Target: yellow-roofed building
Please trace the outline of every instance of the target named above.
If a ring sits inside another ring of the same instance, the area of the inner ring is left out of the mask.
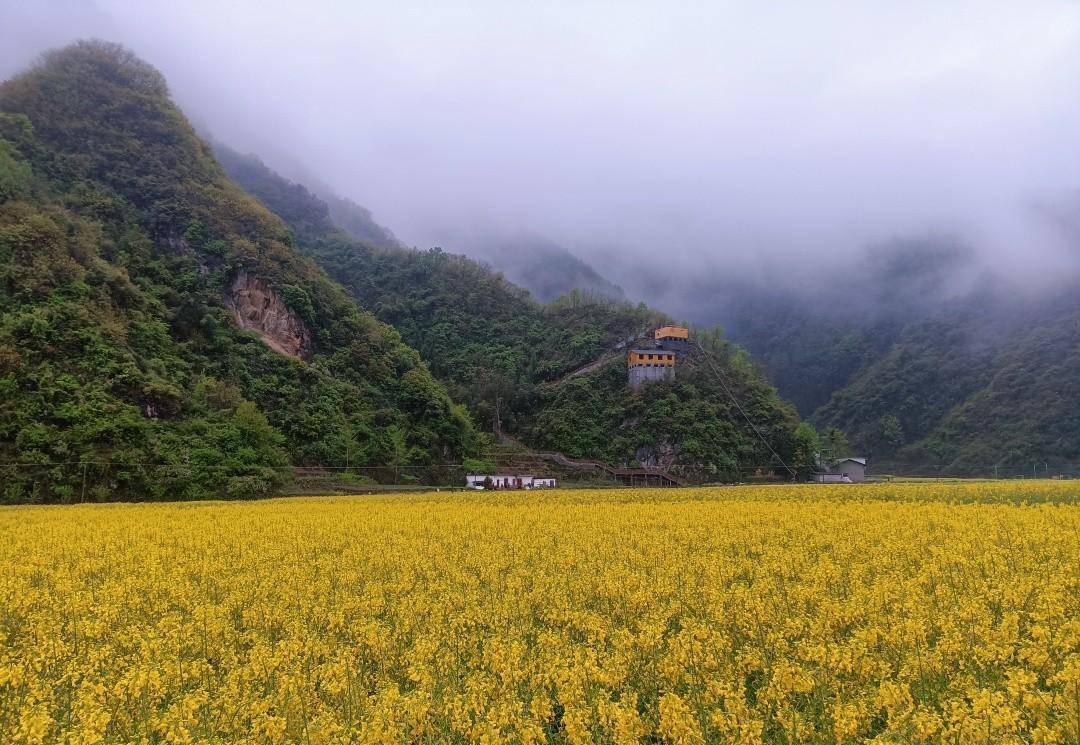
[[[632,366],[636,365],[657,366],[674,366],[676,362],[676,353],[660,349],[633,349],[629,351],[628,360],[628,365]]]
[[[664,326],[657,329],[654,333],[654,339],[659,341],[666,340],[681,340],[686,341],[689,337],[689,331],[687,327],[673,326]]]
[[[689,331],[686,327],[676,326],[664,326],[655,330],[653,334],[656,346],[665,349],[674,351],[679,354],[686,353],[689,348]]]
[[[642,342],[643,346],[629,349],[627,353],[628,381],[632,388],[639,389],[647,383],[660,380],[674,380],[676,367],[681,355],[689,352],[689,331],[686,327],[676,326],[662,326],[652,333],[653,340]]]
[[[660,380],[670,380],[674,378],[677,356],[674,351],[655,348],[629,349],[627,360],[628,368],[628,380],[631,387],[637,390],[649,382]]]

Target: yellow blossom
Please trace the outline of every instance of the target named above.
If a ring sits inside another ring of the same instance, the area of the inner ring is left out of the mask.
[[[0,507],[0,741],[7,743],[395,743],[408,742],[631,743],[761,743],[778,741],[1064,745],[1080,742],[1080,497],[1072,482],[1028,481],[505,493],[446,493],[225,503]]]

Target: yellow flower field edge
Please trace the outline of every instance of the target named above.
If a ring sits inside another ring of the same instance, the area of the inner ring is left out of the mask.
[[[679,488],[594,488],[522,491],[508,490],[477,491],[469,490],[448,490],[391,494],[387,498],[427,502],[461,502],[517,505],[534,502],[579,503],[704,501],[708,500],[743,501],[927,501],[953,503],[995,503],[1023,505],[1045,503],[1080,504],[1080,481],[1049,479],[1033,480],[980,480],[871,482],[856,484],[793,484],[787,483],[729,486],[706,486]]]
[[[211,503],[0,508],[0,743],[546,742],[561,743],[1080,743],[1080,503],[1067,482],[1006,483],[474,494],[468,493]]]

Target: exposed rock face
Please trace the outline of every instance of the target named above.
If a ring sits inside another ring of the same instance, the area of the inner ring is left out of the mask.
[[[257,332],[268,347],[282,354],[301,359],[309,359],[311,352],[311,333],[297,315],[287,307],[278,294],[274,292],[266,282],[251,275],[240,269],[230,288],[227,301],[237,323],[243,328]]]
[[[637,449],[635,455],[637,461],[645,468],[667,471],[677,462],[681,449],[680,445],[667,442],[662,442],[655,445],[642,446]]]
[[[192,253],[191,247],[183,237],[174,235],[165,238],[164,243],[173,253],[180,255],[188,255]]]

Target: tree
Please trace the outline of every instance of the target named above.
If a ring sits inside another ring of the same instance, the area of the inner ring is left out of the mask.
[[[850,454],[851,450],[850,444],[842,431],[838,428],[834,426],[830,426],[825,431],[821,443],[821,456],[823,461],[828,462],[834,461]]]
[[[812,425],[807,422],[801,422],[796,427],[792,435],[793,449],[792,467],[801,475],[805,476],[815,471],[818,465],[818,458],[821,448],[818,434]]]
[[[29,187],[31,172],[29,165],[16,158],[14,148],[6,140],[0,139],[0,203],[6,200],[26,196],[29,192]]]
[[[891,449],[895,450],[904,444],[905,438],[901,423],[895,415],[888,414],[881,417],[879,421],[880,431],[880,438],[883,443]]]
[[[283,290],[284,301],[287,306],[292,310],[305,322],[309,324],[316,323],[315,310],[310,294],[302,287],[295,285],[286,285]]]
[[[344,419],[341,428],[341,436],[345,451],[345,461],[346,473],[352,467],[356,465],[356,458],[360,450],[360,444],[353,421],[349,419]]]

